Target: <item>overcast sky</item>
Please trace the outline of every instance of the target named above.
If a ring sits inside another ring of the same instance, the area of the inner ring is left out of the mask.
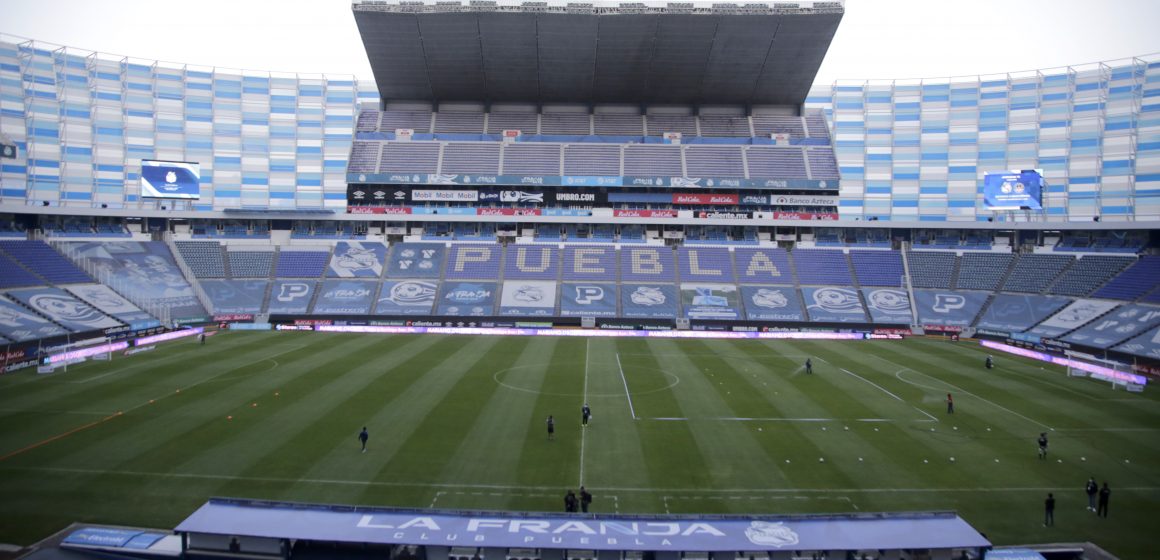
[[[947,77],[999,73],[1073,65],[1160,52],[1160,0],[846,0],[846,13],[815,82],[827,84],[839,79]],[[278,71],[353,75],[370,80],[372,76],[347,0],[0,0],[0,32],[62,45],[149,60],[157,59],[198,65]]]

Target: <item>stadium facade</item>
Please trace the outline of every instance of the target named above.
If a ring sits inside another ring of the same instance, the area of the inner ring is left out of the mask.
[[[16,158],[0,161],[0,204],[7,212],[38,205],[84,209],[155,209],[164,204],[139,198],[140,159],[195,161],[201,163],[201,199],[188,208],[196,212],[244,208],[346,210],[346,173],[359,109],[377,107],[381,98],[374,84],[346,76],[239,71],[106,55],[34,41],[4,37],[0,39],[0,132],[17,147]],[[1043,199],[1047,221],[1154,221],[1160,216],[1160,55],[1124,60],[1010,74],[946,79],[848,82],[813,87],[803,107],[825,112],[841,176],[839,214],[842,219],[871,218],[898,221],[985,221],[995,216],[982,205],[982,176],[992,170],[1042,168],[1048,185]]]

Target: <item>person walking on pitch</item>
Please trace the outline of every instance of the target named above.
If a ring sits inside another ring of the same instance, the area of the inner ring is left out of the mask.
[[[954,414],[954,404],[952,395],[949,393],[947,393],[946,401],[947,407],[947,414]]]
[[[1044,526],[1046,527],[1054,525],[1054,518],[1055,500],[1052,493],[1049,493],[1045,501],[1045,515]]]
[[[1048,444],[1048,439],[1045,432],[1040,434],[1038,441],[1039,450],[1038,455],[1039,459],[1045,460],[1047,456]]]
[[[807,358],[805,365],[806,373],[808,374],[812,374],[812,360],[811,358]]]
[[[358,436],[358,438],[361,444],[361,452],[365,453],[368,439],[369,435],[366,427],[364,426]]]
[[[554,418],[550,414],[546,421],[548,436],[548,440],[554,440]]]
[[[1096,501],[1099,490],[1098,485],[1093,475],[1085,485],[1085,491],[1088,497],[1088,505],[1087,509],[1092,512],[1096,512]]]

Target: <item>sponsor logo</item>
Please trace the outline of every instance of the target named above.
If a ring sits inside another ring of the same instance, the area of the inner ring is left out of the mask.
[[[906,293],[898,290],[879,289],[869,292],[868,297],[868,303],[870,307],[888,314],[908,314],[910,310],[910,305],[909,298]]]
[[[539,287],[530,285],[522,285],[517,287],[513,294],[513,300],[526,303],[538,303],[544,299],[544,293]]]
[[[577,304],[585,305],[589,305],[595,302],[603,301],[604,297],[604,289],[599,286],[583,286],[579,285],[575,286],[576,296],[575,300]]]
[[[435,284],[427,282],[411,281],[403,281],[396,284],[391,288],[388,296],[384,299],[401,306],[416,306],[429,305],[434,300],[435,290]]]
[[[751,299],[754,304],[760,307],[773,309],[776,308],[785,308],[788,304],[788,299],[780,289],[774,289],[760,288],[752,295]]]
[[[764,546],[773,546],[778,548],[799,544],[799,535],[782,522],[774,523],[759,521],[752,521],[750,527],[745,530],[746,538],[754,544]]]
[[[457,175],[437,174],[427,174],[427,183],[434,184],[456,184]]]
[[[445,293],[444,298],[445,300],[459,304],[475,304],[483,302],[491,298],[493,295],[492,291],[481,285],[475,284],[461,284],[460,286]],[[452,312],[457,312],[458,308],[448,308]],[[483,308],[477,308],[481,313]]]
[[[363,190],[357,190],[352,193],[352,198],[356,200],[361,200],[365,198],[366,194]]]
[[[334,267],[337,270],[347,270],[353,273],[365,270],[371,270],[380,265],[379,260],[374,250],[351,244],[345,253],[335,256]]]
[[[560,202],[596,202],[596,197],[595,193],[556,193],[555,196],[556,200]]]
[[[965,305],[966,301],[965,297],[957,294],[943,293],[935,294],[935,302],[931,309],[935,312],[945,314],[955,310],[962,309]]]
[[[353,289],[345,288],[340,288],[325,292],[323,295],[323,299],[354,299],[363,298],[371,295],[371,291],[366,288],[357,288]]]
[[[769,200],[766,196],[760,195],[746,195],[741,198],[741,204],[752,205],[765,205],[769,204]]]
[[[630,295],[630,299],[634,304],[646,306],[653,306],[665,304],[666,298],[662,290],[658,288],[646,286],[640,286]]]
[[[500,191],[500,202],[519,203],[544,203],[544,193],[529,193],[521,191]]]
[[[853,290],[838,288],[821,288],[814,292],[813,297],[815,303],[808,307],[816,307],[820,309],[831,313],[848,314],[861,312],[861,306],[857,295]]]
[[[78,323],[88,325],[98,325],[104,321],[104,315],[92,307],[70,297],[52,294],[38,294],[30,297],[29,303],[32,308],[42,312],[60,321]]]
[[[698,212],[696,217],[704,219],[748,219],[752,216],[747,212]]]
[[[300,298],[306,297],[310,292],[310,286],[305,283],[293,282],[295,283],[285,283],[280,286],[279,292],[275,299],[280,302],[290,302]]]

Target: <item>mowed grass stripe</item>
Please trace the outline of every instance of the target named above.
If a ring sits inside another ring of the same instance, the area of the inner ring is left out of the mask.
[[[540,391],[536,396],[530,418],[533,423],[523,443],[518,468],[518,480],[521,485],[550,487],[556,485],[562,489],[576,486],[579,476],[581,433],[578,419],[584,387],[584,346],[580,344],[569,345],[568,341],[554,340],[551,367],[544,371],[540,385]],[[547,435],[546,419],[551,414],[555,421],[555,440],[549,440]]]
[[[638,418],[658,418],[681,417],[682,413],[674,396],[673,389],[666,389],[682,381],[675,373],[664,370],[646,340],[630,339],[614,339],[612,343],[612,352],[606,359],[609,367],[614,371],[621,384],[620,392],[626,394],[624,405],[626,412],[634,412]],[[630,411],[628,401],[630,395],[633,407]]]
[[[602,338],[592,338],[587,341],[588,398],[593,415],[585,434],[586,453],[584,458],[585,474],[584,481],[587,486],[618,485],[637,487],[650,487],[653,483],[646,465],[648,458],[641,433],[642,421],[632,419],[619,370],[615,361],[616,341]],[[612,505],[605,501],[601,504],[593,503],[594,511],[612,511]]]
[[[131,455],[152,444],[158,434],[173,436],[172,430],[198,422],[207,407],[220,406],[219,400],[205,399],[206,395],[221,391],[227,384],[209,382],[229,374],[269,370],[271,365],[270,358],[304,350],[291,336],[263,346],[256,341],[239,354],[211,353],[194,365],[177,361],[155,369],[154,375],[167,381],[156,386],[157,391],[125,408],[130,412],[103,423],[99,427],[78,432],[66,438],[13,457],[7,461],[57,462],[62,465],[83,464],[91,466],[114,466],[124,459],[124,455]],[[94,391],[93,399],[117,399],[118,382]],[[326,338],[308,339],[320,347],[327,343]],[[177,392],[184,387],[185,393]]]

